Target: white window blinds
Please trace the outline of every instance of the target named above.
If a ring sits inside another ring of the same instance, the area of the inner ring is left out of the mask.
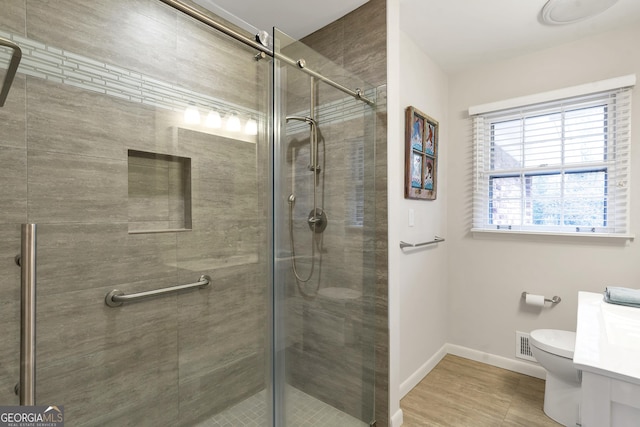
[[[473,116],[474,149],[474,198],[473,231],[488,230],[555,233],[583,233],[613,235],[628,235],[631,88],[622,88],[496,111],[487,112]]]

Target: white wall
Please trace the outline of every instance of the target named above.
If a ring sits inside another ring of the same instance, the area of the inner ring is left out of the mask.
[[[393,427],[403,420],[398,401],[440,359],[442,349],[457,349],[486,362],[507,365],[503,360],[515,360],[515,330],[530,332],[537,328],[575,329],[578,290],[601,292],[608,283],[640,288],[640,248],[636,242],[612,239],[471,235],[472,165],[471,127],[467,112],[469,106],[522,96],[634,73],[640,77],[640,49],[633,46],[640,37],[640,29],[629,28],[513,59],[473,68],[448,77],[401,30],[403,12],[399,0],[388,0],[388,133],[389,254],[390,406]],[[404,200],[404,109],[409,104],[440,121],[440,138],[438,199],[434,201]],[[562,297],[563,301],[555,307],[534,311],[522,304],[522,291]],[[397,247],[400,240],[416,242],[432,239],[434,233],[446,237],[445,243],[415,252],[403,252]],[[640,169],[640,106],[633,112],[632,169]],[[640,229],[640,198],[632,194],[632,231]],[[408,227],[408,209],[415,209],[416,227]],[[640,173],[633,173],[632,188],[640,187]],[[635,89],[636,106],[640,104],[640,89]]]
[[[472,141],[467,110],[469,106],[635,73],[640,77],[640,50],[636,47],[640,36],[640,28],[632,28],[594,37],[510,60],[471,69],[450,77],[448,160],[448,226],[447,233],[449,282],[451,302],[449,308],[449,342],[480,351],[509,358],[515,358],[515,330],[529,332],[537,328],[556,328],[576,330],[577,291],[602,292],[608,283],[640,288],[640,245],[636,242],[587,238],[560,238],[513,236],[508,237],[472,235],[469,231],[471,223]],[[632,188],[640,188],[640,88],[634,89],[636,107],[633,113],[632,132]],[[522,305],[521,295],[523,291],[561,297],[563,302],[554,307],[533,311]],[[640,230],[639,192],[632,193],[632,232]]]
[[[398,240],[417,243],[433,240],[435,235],[447,238],[447,196],[448,180],[447,176],[448,152],[448,83],[446,74],[425,55],[409,36],[401,31],[400,58],[401,69],[400,92],[400,104],[402,108],[395,113],[404,124],[404,107],[413,106],[439,122],[438,166],[437,175],[437,198],[433,201],[404,199],[404,144],[397,144],[392,148],[402,157],[400,162],[390,163],[390,173],[400,180],[390,198],[394,206],[388,217],[394,222],[389,226],[394,232],[388,246],[396,252],[393,260],[398,267],[398,275],[393,277],[400,289],[400,365],[401,391],[409,391],[415,384],[409,387],[403,386],[447,341],[446,327],[448,310],[447,271],[448,241],[416,250],[399,251]],[[409,226],[408,218],[410,209],[414,211],[416,226]],[[404,142],[404,131],[397,140]]]
[[[436,234],[447,239],[447,196],[448,192],[447,161],[449,151],[448,120],[448,83],[446,74],[428,58],[400,28],[402,21],[402,11],[397,0],[389,0],[387,4],[388,12],[388,120],[389,268],[391,348],[390,375],[390,411],[396,425],[400,398],[416,384],[428,370],[436,354],[443,348],[447,338],[447,257],[448,251],[447,242],[419,249],[402,251],[399,247],[400,240],[417,243],[432,240]],[[413,106],[438,121],[440,126],[437,181],[437,199],[433,201],[404,199],[404,108]],[[415,226],[409,227],[409,208],[414,210]]]
[[[395,211],[394,206],[398,184],[398,174],[391,166],[400,161],[399,154],[395,144],[403,126],[395,113],[400,109],[400,57],[398,47],[400,43],[400,15],[399,0],[387,0],[387,107],[388,111],[387,126],[387,154],[388,176],[387,180],[388,206],[388,277],[389,297],[388,301],[389,333],[389,404],[390,426],[397,427],[401,425],[403,420],[400,404],[401,395],[399,391],[400,379],[399,375],[400,357],[400,320],[399,287],[396,282],[397,272],[397,252],[391,243],[397,238],[395,229],[393,227]]]

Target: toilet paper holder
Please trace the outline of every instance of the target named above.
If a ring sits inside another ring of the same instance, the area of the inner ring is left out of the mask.
[[[552,304],[556,304],[561,302],[561,298],[558,296],[554,296],[550,299],[545,297],[544,300],[546,302],[551,302]],[[525,299],[528,293],[525,291],[526,292],[522,292],[522,298]]]

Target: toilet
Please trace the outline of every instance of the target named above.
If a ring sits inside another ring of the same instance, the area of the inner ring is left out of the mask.
[[[580,420],[581,384],[581,372],[574,367],[573,362],[576,334],[570,331],[547,329],[539,329],[531,332],[529,342],[531,351],[534,357],[547,370],[544,400],[544,413],[557,422],[565,426],[576,427]]]

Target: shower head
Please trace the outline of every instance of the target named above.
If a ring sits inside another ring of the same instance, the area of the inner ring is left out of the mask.
[[[307,116],[286,116],[286,121],[289,122],[290,120],[299,121],[303,121],[311,125],[316,126],[317,126],[317,122],[312,118]]]

